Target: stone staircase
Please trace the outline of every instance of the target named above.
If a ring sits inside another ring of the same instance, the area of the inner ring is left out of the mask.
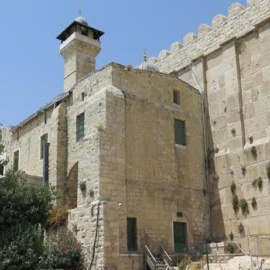
[[[153,254],[147,246],[145,246],[145,264],[152,270],[166,270],[172,269],[172,260],[165,250],[162,247],[160,255],[153,255]]]
[[[163,259],[159,257],[155,257],[156,261],[156,270],[165,270],[167,269],[167,265]]]

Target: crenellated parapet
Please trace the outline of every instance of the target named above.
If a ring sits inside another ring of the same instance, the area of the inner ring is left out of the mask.
[[[213,18],[211,26],[204,24],[200,25],[198,29],[198,34],[193,33],[189,33],[184,36],[182,43],[178,42],[174,42],[171,46],[169,50],[163,50],[159,53],[158,58],[150,58],[149,61],[158,67],[161,72],[170,73],[181,69],[187,66],[189,59],[194,60],[202,56],[207,55],[220,48],[220,46],[233,38],[238,38],[255,29],[257,25],[269,18],[270,19],[270,0],[247,0],[247,7],[245,7],[241,4],[237,2],[230,5],[228,9],[228,17],[220,14]]]

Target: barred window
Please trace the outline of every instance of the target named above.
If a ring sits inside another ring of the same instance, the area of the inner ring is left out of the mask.
[[[78,141],[84,137],[84,113],[81,113],[81,114],[77,116],[76,123],[76,140]]]

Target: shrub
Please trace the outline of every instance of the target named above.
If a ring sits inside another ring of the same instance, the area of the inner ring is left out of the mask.
[[[269,180],[270,180],[270,161],[266,167],[266,173]]]
[[[254,210],[257,208],[257,202],[255,197],[253,197],[252,200],[251,204]]]
[[[86,189],[86,182],[85,181],[81,181],[79,184],[81,191],[85,191]]]
[[[232,134],[235,138],[236,134],[236,130],[233,128],[231,131]]]
[[[33,270],[37,269],[40,262],[40,258],[41,258],[44,252],[43,237],[43,232],[39,226],[29,226],[25,227],[19,226],[16,229],[9,232],[14,234],[11,241],[6,245],[0,249],[0,269],[28,269]]]
[[[188,265],[192,262],[191,257],[188,255],[184,255],[181,260],[179,264],[178,265],[178,269],[181,270],[185,270],[187,266]]]
[[[249,137],[249,141],[251,145],[253,142],[253,137],[251,137],[253,136]]]
[[[242,175],[245,176],[246,174],[246,167],[244,166],[241,167]]]
[[[256,159],[257,159],[258,154],[257,151],[256,147],[254,146],[252,146],[251,151],[251,153],[255,160]]]
[[[80,243],[76,239],[71,232],[65,229],[61,229],[55,237],[49,237],[47,243],[49,251],[49,260],[52,268],[55,269],[59,268],[64,269],[71,269],[76,270],[83,269],[83,265],[84,259],[82,251],[82,247]]]
[[[235,194],[236,189],[236,185],[235,182],[232,182],[231,187],[231,193],[234,194]]]
[[[91,198],[94,197],[94,193],[95,194],[93,189],[90,189],[88,193]]]
[[[54,206],[49,213],[48,218],[48,225],[50,226],[57,227],[66,223],[67,218],[68,214],[68,208],[64,206]]]
[[[225,247],[225,252],[232,254],[235,253],[235,244],[231,242],[227,242],[226,241],[225,245],[224,249]]]
[[[252,185],[255,189],[257,187],[258,181],[259,180],[255,179],[252,181]]]
[[[240,207],[242,211],[242,213],[248,213],[248,203],[247,202],[243,197],[240,201]]]
[[[27,269],[31,270],[40,269],[39,264],[45,250],[43,243],[43,232],[42,228],[47,222],[48,212],[52,207],[52,203],[56,198],[55,192],[47,185],[40,187],[36,187],[26,184],[26,181],[20,173],[8,172],[4,178],[1,178],[0,185],[0,269]]]
[[[12,172],[8,172],[4,178],[1,178],[0,185],[0,235],[1,233],[5,234],[5,230],[13,226],[24,224],[34,225],[37,224],[45,225],[47,221],[47,216],[49,211],[53,205],[53,201],[56,197],[56,195],[48,185],[41,187],[36,187],[27,185],[25,180],[22,174]]]
[[[234,234],[231,232],[229,235],[229,240],[233,241],[234,239]]]
[[[232,203],[234,211],[237,212],[239,208],[239,200],[237,195],[235,194],[234,194],[232,199]]]
[[[257,181],[259,189],[261,190],[263,186],[263,182],[261,177],[259,177]]]
[[[238,232],[241,234],[245,233],[244,232],[244,227],[242,223],[241,222],[238,226]]]
[[[104,131],[104,127],[102,125],[98,125],[97,124],[96,129],[100,132]]]

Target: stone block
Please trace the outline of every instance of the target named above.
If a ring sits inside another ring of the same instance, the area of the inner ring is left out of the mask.
[[[215,16],[212,21],[212,25],[213,27],[217,27],[223,24],[227,21],[227,17],[226,17],[223,15],[219,14]]]
[[[238,2],[234,2],[236,3],[231,4],[228,10],[228,12],[229,18],[235,16],[245,9],[245,7],[241,4]]]

